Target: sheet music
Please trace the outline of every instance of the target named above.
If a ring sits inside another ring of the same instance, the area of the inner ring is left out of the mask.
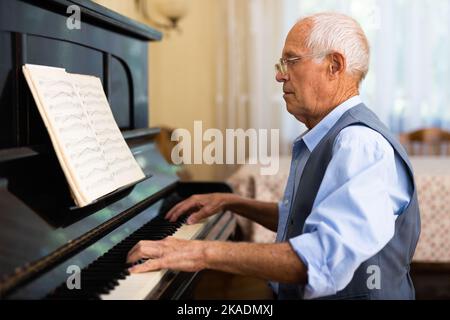
[[[74,80],[75,86],[80,96],[81,100],[102,150],[105,158],[116,184],[122,186],[143,178],[144,174],[134,158],[119,129],[115,121],[101,83],[100,79],[95,77],[82,75],[70,75]]]
[[[62,69],[31,65],[24,65],[24,72],[40,111],[48,130],[57,155],[78,205],[83,206],[90,203],[96,199],[121,187],[144,177],[143,173],[125,142],[121,133],[114,119],[102,87],[100,79],[90,76],[68,74]]]

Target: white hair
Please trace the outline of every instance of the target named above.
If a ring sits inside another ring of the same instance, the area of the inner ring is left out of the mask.
[[[315,54],[336,51],[344,55],[346,59],[347,68],[346,71],[357,78],[360,83],[363,80],[368,72],[369,66],[370,51],[368,42],[363,30],[357,21],[346,15],[339,13],[318,13],[305,18],[312,22],[312,26],[309,35],[306,39],[305,47]]]

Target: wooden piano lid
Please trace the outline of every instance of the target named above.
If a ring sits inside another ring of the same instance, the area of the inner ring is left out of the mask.
[[[101,80],[115,118],[122,131],[148,128],[149,120],[148,63],[148,41],[159,41],[163,37],[160,32],[116,13],[90,1],[78,0],[74,1],[62,0],[35,1],[17,0],[10,1],[0,1],[0,50],[2,54],[2,61],[0,65],[0,143],[0,149],[39,145],[48,142],[45,130],[21,71],[22,65],[27,63],[65,68],[67,72],[98,76]],[[77,4],[81,11],[81,29],[68,30],[66,23],[69,16],[66,12],[67,6]]]

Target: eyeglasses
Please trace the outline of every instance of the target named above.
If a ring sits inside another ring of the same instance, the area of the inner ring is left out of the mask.
[[[288,66],[293,64],[297,61],[308,58],[325,56],[325,55],[329,54],[326,52],[321,52],[323,53],[315,54],[310,54],[301,56],[297,56],[289,58],[280,58],[279,63],[275,64],[275,68],[277,73],[281,73],[282,75],[286,75],[288,72]]]

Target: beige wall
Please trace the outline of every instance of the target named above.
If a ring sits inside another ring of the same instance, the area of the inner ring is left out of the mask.
[[[168,126],[174,128],[185,128],[192,131],[194,120],[202,120],[204,128],[217,127],[216,121],[215,102],[216,70],[215,65],[219,12],[218,1],[206,0],[186,0],[190,11],[180,24],[182,31],[181,35],[175,32],[164,35],[163,41],[150,44],[149,90],[150,98],[150,126]],[[134,0],[96,0],[96,2],[133,19],[146,23],[144,16],[140,13]],[[213,166],[198,165],[189,167],[196,179],[214,179],[217,175]]]

